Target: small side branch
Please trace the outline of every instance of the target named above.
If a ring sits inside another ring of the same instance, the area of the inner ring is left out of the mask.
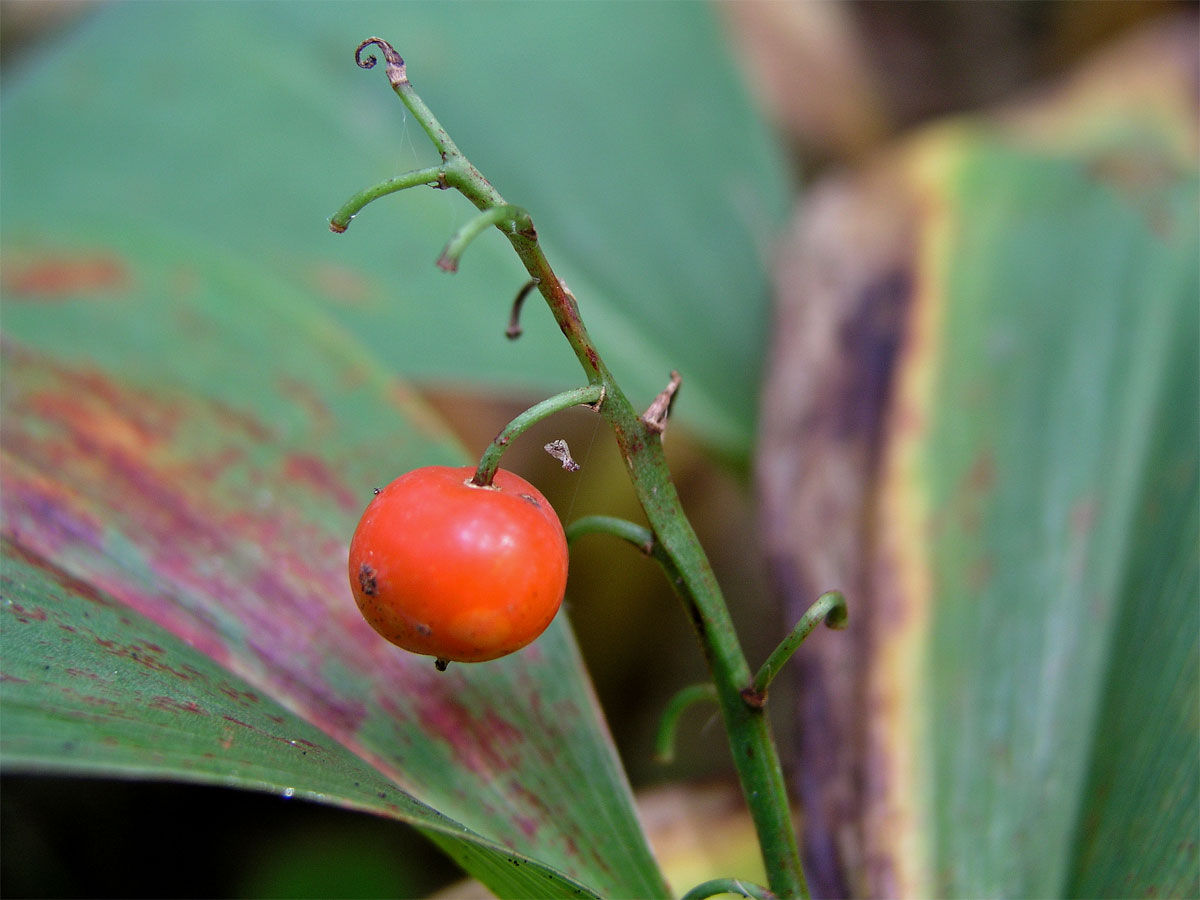
[[[565,528],[567,542],[571,544],[584,534],[606,533],[624,540],[643,554],[658,563],[673,590],[688,602],[681,574],[673,559],[651,529],[618,517],[602,515],[588,515],[575,520]]]
[[[521,310],[526,299],[529,295],[540,283],[540,278],[535,277],[528,280],[517,293],[512,304],[509,323],[504,335],[510,340],[515,340],[520,337],[523,332],[520,322]]]
[[[691,706],[700,702],[718,702],[715,685],[707,682],[683,688],[673,696],[663,714],[657,734],[655,757],[661,763],[673,762],[675,742],[679,721],[686,710]]]
[[[692,619],[703,619],[703,613],[696,605],[694,599],[687,589],[686,581],[673,557],[651,529],[617,517],[601,515],[588,515],[575,520],[565,528],[568,544],[573,544],[581,535],[593,533],[607,533],[622,539],[658,563],[671,588],[683,602]]]
[[[457,271],[459,259],[466,248],[476,237],[489,227],[499,227],[508,234],[522,233],[532,237],[536,236],[530,216],[524,209],[510,205],[503,205],[487,209],[474,217],[454,234],[437,261],[438,267],[448,272]]]
[[[448,186],[445,166],[430,166],[400,175],[358,192],[346,201],[330,220],[330,230],[336,233],[345,232],[354,216],[371,202],[385,195],[418,186],[425,185],[445,190]]]
[[[566,527],[565,534],[569,545],[584,535],[605,533],[620,538],[633,546],[646,556],[653,555],[655,544],[653,533],[646,527],[618,517],[602,515],[588,515],[575,520]]]
[[[566,391],[549,398],[524,411],[505,426],[483,453],[472,481],[475,486],[486,487],[491,485],[502,455],[512,441],[535,423],[565,409],[579,405],[588,405],[597,410],[604,397],[604,387],[598,384],[590,384],[586,386]]]
[[[821,595],[809,608],[791,632],[770,655],[755,676],[751,684],[743,693],[743,697],[749,705],[761,707],[765,701],[767,690],[771,682],[809,634],[823,621],[831,629],[840,630],[846,628],[848,621],[848,608],[843,594],[838,591],[829,591]]]
[[[729,878],[722,878],[708,881],[696,886],[683,895],[682,900],[704,900],[711,897],[727,894],[758,900],[773,900],[778,896],[765,887],[741,879]]]

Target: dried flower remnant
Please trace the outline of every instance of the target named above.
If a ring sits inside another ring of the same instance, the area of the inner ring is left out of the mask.
[[[570,453],[569,448],[565,440],[557,439],[545,445],[544,450],[550,455],[559,461],[564,469],[570,472],[574,472],[579,471],[580,466],[572,457]]]

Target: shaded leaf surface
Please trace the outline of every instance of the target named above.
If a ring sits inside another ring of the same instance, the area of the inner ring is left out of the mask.
[[[390,90],[380,69],[364,72],[353,64],[353,48],[372,33],[391,39],[408,61],[410,77],[458,143],[508,200],[530,209],[552,261],[580,299],[590,327],[628,395],[648,403],[674,368],[687,378],[689,399],[678,411],[705,439],[737,455],[748,453],[764,323],[766,256],[788,196],[781,168],[704,6],[633,4],[380,4],[161,3],[107,8],[6,88],[5,202],[9,227],[44,234],[86,223],[102,227],[131,219],[252,260],[272,276],[325,305],[389,366],[407,376],[550,394],[579,383],[578,366],[543,306],[532,303],[525,316],[526,336],[516,345],[502,339],[511,299],[526,276],[503,237],[488,233],[474,244],[454,277],[433,266],[445,241],[475,210],[457,194],[422,189],[387,198],[361,213],[346,236],[330,236],[326,220],[353,191],[436,159],[436,152]],[[87,71],[88,90],[79,91],[78,72]]]
[[[353,68],[326,83],[322,60],[350,58],[338,33],[375,30],[350,17],[323,33],[330,8],[310,6],[294,20],[279,7],[183,5],[112,8],[92,18],[77,37],[34,65],[5,95],[3,472],[4,533],[20,554],[136,612],[221,667],[233,683],[272,700],[454,825],[429,832],[454,856],[504,894],[538,893],[489,842],[529,855],[602,895],[659,896],[666,891],[633,813],[630,795],[563,618],[526,652],[484,667],[454,666],[444,674],[380,641],[358,617],[345,586],[345,543],[373,487],[416,465],[465,459],[438,421],[389,372],[423,370],[409,356],[461,363],[464,377],[491,373],[481,354],[446,351],[474,344],[473,316],[408,301],[409,275],[387,264],[383,289],[347,261],[329,263],[339,242],[324,229],[330,198],[312,198],[344,149],[336,132],[376,119],[330,86],[365,74]],[[31,702],[20,732],[5,723],[5,757],[22,768],[181,773],[199,741],[218,748],[209,774],[245,761],[232,749],[222,757],[223,718],[195,716],[158,734],[156,751],[127,747],[128,761],[64,751],[86,718],[38,718]],[[285,31],[317,63],[291,71],[265,51],[255,26]],[[5,630],[5,657],[55,666],[57,650]],[[112,617],[99,639],[130,646],[140,632],[140,617]],[[27,597],[63,599],[51,577],[32,570],[19,581]],[[355,79],[352,91],[377,97],[389,123],[396,112],[386,88]],[[442,229],[454,215],[418,205],[399,214]],[[284,782],[291,749],[272,740],[262,750]],[[402,237],[383,226],[373,246],[386,259]],[[188,33],[190,68],[161,36]],[[163,692],[172,702],[210,705],[221,699]],[[386,366],[343,327],[347,322],[387,359]],[[275,773],[248,774],[249,786],[276,785]],[[89,71],[89,92],[79,92],[70,72]],[[129,693],[121,714],[137,711],[138,695]],[[483,839],[447,838],[461,826]],[[554,890],[570,893],[577,885],[558,877]],[[539,360],[535,342],[518,359]],[[474,277],[495,287],[483,265]]]
[[[1160,232],[1138,208],[1082,166],[1072,167],[981,149],[965,161],[959,182],[965,210],[981,204],[1024,228],[966,227],[952,246],[950,297],[963,299],[947,308],[932,427],[920,453],[930,493],[934,611],[930,641],[934,811],[938,836],[933,859],[956,861],[955,873],[938,877],[939,893],[1014,888],[1020,893],[1057,892],[1069,884],[1076,833],[1087,853],[1107,856],[1106,879],[1092,866],[1087,877],[1101,895],[1185,892],[1196,885],[1197,769],[1197,731],[1183,710],[1196,707],[1196,479],[1196,306],[1197,182],[1182,169],[1166,174],[1160,198],[1152,187],[1143,196],[1163,218]],[[1124,839],[1098,844],[1087,819],[1098,815]],[[990,409],[972,428],[948,410]],[[1164,738],[1154,754],[1136,752],[1143,733]],[[1146,780],[1169,790],[1151,795],[1124,786]],[[1104,803],[1101,793],[1124,793],[1125,806]],[[980,859],[978,838],[987,830],[991,852]],[[954,823],[979,822],[975,840]],[[1053,239],[1058,261],[1036,253]],[[1029,199],[1008,201],[1018,183]],[[1132,693],[1151,668],[1154,680]],[[1109,776],[1088,783],[1089,769]]]
[[[769,513],[800,593],[846,585],[852,609],[851,646],[817,648],[805,665],[823,694],[802,700],[809,729],[835,735],[854,751],[838,760],[809,744],[802,765],[825,773],[825,782],[804,784],[825,824],[858,823],[866,867],[840,871],[833,849],[811,840],[808,848],[839,890],[893,896],[1191,896],[1200,888],[1195,836],[1200,827],[1197,694],[1197,382],[1198,208],[1191,65],[1195,29],[1166,29],[1102,62],[1056,94],[1055,103],[1009,119],[1004,129],[965,124],[928,133],[866,177],[829,188],[810,209],[799,251],[809,262],[791,289],[824,283],[825,319],[806,311],[826,337],[811,358],[838,374],[791,386],[807,402],[797,410],[778,405],[763,453],[780,452],[798,420],[814,429],[805,457],[770,469]],[[831,502],[846,511],[825,548],[802,551],[829,512]],[[857,254],[829,252],[851,234],[876,238]],[[876,496],[853,484],[848,457],[862,480],[878,477]],[[851,360],[835,357],[848,347],[870,352]],[[866,229],[872,213],[893,223]],[[881,367],[864,376],[864,359]]]

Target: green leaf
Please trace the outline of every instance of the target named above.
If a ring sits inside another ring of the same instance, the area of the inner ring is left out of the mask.
[[[3,680],[0,689],[4,710],[3,762],[7,770],[94,772],[133,778],[148,777],[212,783],[280,794],[377,814],[412,824],[466,863],[500,896],[591,896],[586,889],[552,869],[474,833],[424,805],[312,725],[256,691],[207,656],[90,586],[3,538],[2,615]]]
[[[323,183],[302,136],[328,136],[338,128],[312,125],[314,108],[335,116],[347,108],[309,79],[300,95],[249,36],[233,57],[253,71],[235,85],[222,83],[234,66],[176,69],[179,52],[159,39],[187,32],[192,51],[237,46],[241,16],[295,29],[324,52],[312,23],[289,23],[281,8],[177,6],[108,9],[32,70],[5,96],[4,255],[3,511],[5,533],[27,558],[44,561],[82,587],[116,599],[229,671],[229,680],[281,705],[451,822],[426,821],[427,831],[453,856],[502,894],[539,894],[535,879],[548,876],[555,891],[655,897],[667,892],[633,813],[630,794],[563,619],[520,656],[478,667],[454,666],[445,675],[381,642],[359,619],[345,588],[345,543],[371,488],[414,466],[465,458],[441,426],[346,329],[313,284],[335,284],[349,303],[365,279],[303,250],[310,226],[331,247],[339,240],[285,201]],[[21,752],[38,728],[51,747],[85,746],[86,719],[33,716],[3,731],[5,763],[93,773],[138,770],[176,777],[198,741],[217,746],[212,772],[243,765],[236,750],[222,756],[218,717],[197,717],[150,749],[133,744],[121,766],[102,755]],[[368,297],[360,334],[383,349],[457,360],[475,377],[474,356],[444,349],[474,339],[442,314],[428,313],[440,343],[391,313],[397,297]],[[310,174],[298,181],[250,156],[262,150],[250,103],[280,104],[287,159],[303,158]],[[5,658],[55,664],[51,645],[24,645],[28,631],[5,632]],[[99,639],[124,646],[136,643],[141,621],[132,615],[111,619]],[[202,108],[218,119],[231,104],[241,112],[240,127],[200,124]],[[497,843],[539,863],[518,879]],[[48,605],[58,594],[31,574],[22,589]],[[299,104],[310,125],[299,134],[289,134],[288,103]],[[122,716],[142,714],[141,694],[120,694]],[[160,696],[209,707],[220,697],[187,698],[164,691]],[[180,101],[199,84],[206,92],[203,105]],[[278,772],[289,772],[288,748],[279,745]],[[89,92],[67,76],[86,68]],[[449,837],[460,826],[480,837]],[[521,350],[536,362],[536,343]]]
[[[1193,151],[1132,106],[1093,110],[1082,142],[1058,133],[1049,141],[971,129],[941,133],[913,153],[914,182],[931,212],[922,227],[920,273],[883,504],[905,614],[885,632],[877,681],[899,684],[893,715],[884,719],[890,753],[915,781],[910,814],[924,858],[902,860],[903,836],[893,845],[918,894],[944,896],[1193,896],[1199,890],[1200,746],[1197,465],[1200,191]]]
[[[628,395],[648,403],[677,368],[688,386],[676,412],[713,446],[744,457],[752,437],[766,294],[764,262],[788,200],[782,166],[746,98],[707,6],[640,4],[198,4],[154,3],[104,9],[73,38],[6,83],[5,214],[10,230],[53,235],[59,229],[133,222],[230,252],[320,302],[388,365],[406,376],[549,394],[578,384],[579,369],[546,311],[531,303],[524,316],[527,335],[514,345],[502,339],[511,300],[526,276],[503,238],[493,233],[474,243],[454,277],[433,266],[442,246],[474,210],[461,196],[420,189],[387,198],[362,212],[346,236],[330,236],[325,221],[350,193],[402,171],[436,162],[435,152],[377,70],[365,72],[354,66],[353,48],[372,33],[391,39],[407,60],[410,77],[461,147],[509,200],[530,209],[552,261],[580,300],[588,324]]]
[[[407,655],[379,639],[362,620],[350,598],[345,567],[347,539],[374,486],[417,464],[463,458],[437,422],[336,325],[262,273],[165,238],[110,230],[105,236],[136,251],[129,258],[88,256],[88,241],[57,235],[53,248],[7,243],[5,278],[16,285],[92,279],[91,295],[48,302],[44,294],[15,291],[5,307],[3,485],[4,532],[28,557],[46,561],[84,588],[110,595],[169,631],[262,695],[274,699],[421,802],[483,837],[464,843],[430,832],[450,853],[499,890],[511,865],[488,840],[531,858],[568,876],[554,883],[570,894],[576,881],[597,892],[659,895],[664,889],[633,812],[628,789],[563,618],[527,651],[496,663],[436,672],[427,658]],[[212,769],[240,767],[236,747],[221,757],[228,723],[212,716],[188,718],[189,730],[171,731],[179,744],[126,749],[144,770],[175,774],[200,740],[218,754]],[[5,630],[5,666],[23,654],[55,666],[59,653],[26,632]],[[37,765],[102,773],[114,770],[104,756],[40,757]],[[136,618],[116,616],[95,639],[123,647],[136,643]],[[59,747],[82,739],[75,731],[87,721],[53,718],[41,725]],[[119,699],[121,715],[137,717],[145,707],[132,689]],[[222,698],[164,691],[172,703],[207,705]],[[3,752],[29,738],[5,719]],[[281,743],[276,767],[288,773],[290,749]],[[50,594],[53,584],[33,581],[25,592]],[[311,791],[337,793],[318,782]]]
[[[1200,601],[1197,469],[1200,353],[1200,178],[1197,174],[1194,23],[1185,21],[1142,35],[1028,104],[935,126],[883,154],[861,176],[829,178],[813,189],[781,270],[781,306],[760,462],[767,551],[797,618],[820,590],[844,589],[850,626],[841,640],[810,637],[795,659],[801,673],[799,787],[805,796],[809,871],[818,890],[870,896],[925,897],[1196,896],[1200,891]]]
[[[478,240],[452,279],[432,265],[443,243],[471,210],[460,197],[415,191],[372,206],[343,238],[329,234],[326,219],[350,192],[433,156],[380,74],[355,68],[352,48],[372,33],[392,38],[409,58],[410,74],[466,151],[512,201],[526,205],[628,391],[649,401],[675,367],[689,383],[679,414],[715,445],[737,455],[748,448],[765,292],[761,262],[786,200],[780,166],[738,83],[704,6],[159,3],[107,7],[4,82],[3,235],[3,532],[32,567],[5,597],[68,625],[79,600],[98,595],[129,607],[96,631],[97,640],[132,647],[151,623],[179,639],[147,638],[172,654],[199,653],[227,673],[223,683],[251,692],[325,735],[320,742],[343,770],[356,758],[413,800],[395,801],[467,869],[506,896],[589,891],[612,896],[660,896],[667,892],[632,810],[631,796],[563,618],[529,649],[504,661],[438,672],[382,642],[360,621],[346,587],[345,544],[372,488],[419,464],[466,460],[443,426],[394,376],[469,382],[508,391],[572,388],[580,377],[548,314],[529,308],[521,343],[502,340],[509,300],[524,277],[498,234]],[[119,715],[164,724],[152,741],[109,729],[118,746],[93,753],[95,722],[82,715],[44,716],[56,685],[34,687],[19,729],[5,721],[4,764],[90,772],[233,778],[248,786],[291,784],[353,806],[364,798],[326,783],[283,742],[262,742],[254,769],[236,744],[226,750],[223,718],[148,708],[139,662],[126,662],[111,687]],[[66,665],[34,629],[5,629],[5,665]],[[190,684],[182,694],[163,684],[155,696],[216,711],[227,699]],[[79,646],[73,668],[100,671]],[[196,764],[197,745],[216,757]]]

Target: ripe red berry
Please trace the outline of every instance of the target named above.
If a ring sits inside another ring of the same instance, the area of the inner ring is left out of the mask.
[[[565,590],[568,554],[564,531],[555,512],[539,491],[514,473],[498,469],[492,487],[473,486],[474,467],[431,466],[405,473],[380,491],[368,505],[351,540],[348,577],[357,603],[368,623],[387,640],[407,650],[445,660],[476,662],[498,658],[524,647],[540,635],[558,612]]]

